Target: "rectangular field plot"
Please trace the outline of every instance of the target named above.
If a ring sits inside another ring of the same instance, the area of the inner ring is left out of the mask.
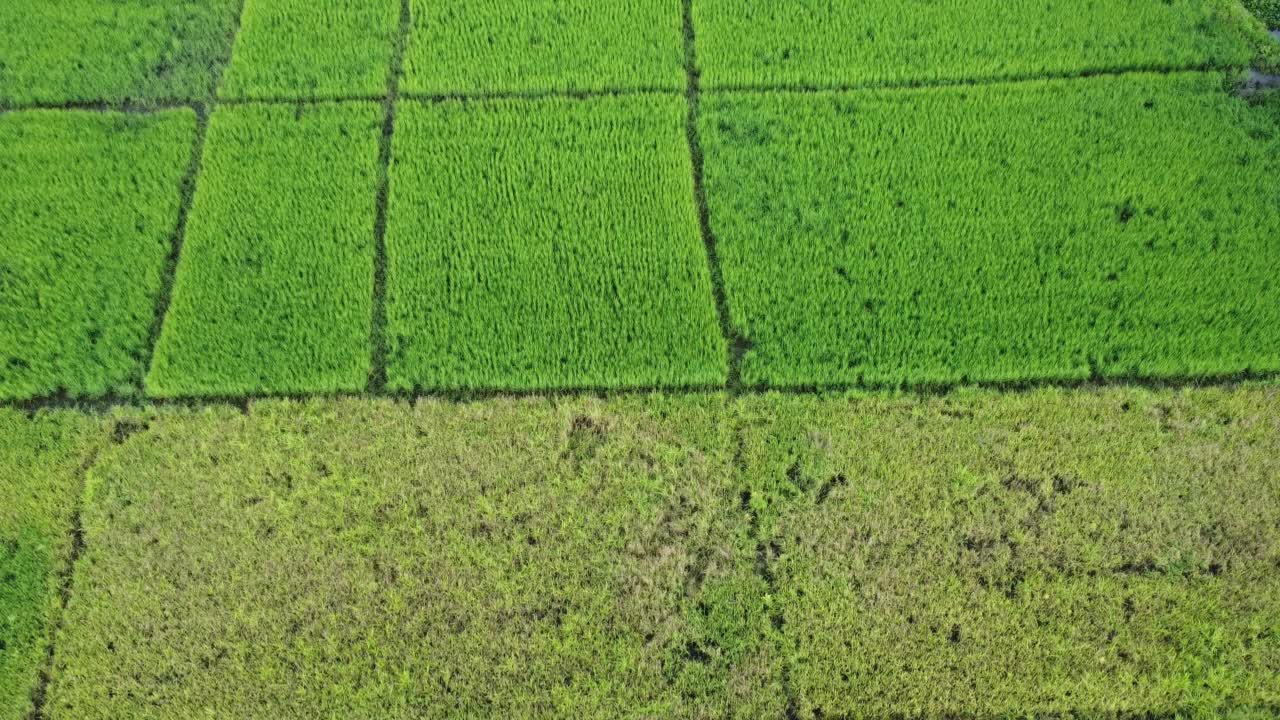
[[[396,0],[330,0],[321,4],[309,0],[246,0],[232,60],[219,93],[224,98],[245,99],[372,97],[385,94],[399,25],[400,3]]]
[[[184,110],[152,115],[46,111],[11,112],[0,115],[0,285],[0,398],[19,399],[66,393],[75,397],[137,392],[171,241],[178,217],[183,174],[189,166],[195,129],[195,114]]]
[[[1033,0],[969,0],[943,3],[932,0],[883,0],[835,2],[828,0],[699,0],[693,4],[699,62],[706,88],[741,86],[834,87],[852,85],[907,84],[962,80],[1083,74],[1112,69],[1173,69],[1209,66],[1244,66],[1252,56],[1250,37],[1261,33],[1235,0],[1102,0],[1086,3]]]
[[[172,299],[147,380],[147,393],[159,397],[351,391],[365,388],[369,374],[377,162],[383,109],[373,102],[341,105],[285,106],[248,105],[219,109],[211,118],[200,179],[187,228]]]
[[[1244,0],[1244,6],[1267,25],[1274,30],[1280,30],[1280,0]]]
[[[387,231],[387,295],[388,377],[391,389],[523,389],[580,387],[693,386],[723,383],[727,370],[726,351],[715,312],[708,263],[700,236],[684,128],[684,100],[674,95],[579,100],[401,103],[394,144]]]
[[[104,101],[109,102],[202,99],[212,94],[219,70],[228,53],[240,0],[55,0],[5,0],[0,3],[0,106]]]
[[[1132,390],[1078,393],[1049,391],[1009,395],[980,393],[930,401],[756,397],[743,401],[744,448],[763,571],[773,578],[773,620],[790,661],[789,682],[798,717],[1205,717],[1269,718],[1280,691],[1280,573],[1280,392],[1274,387],[1208,392],[1154,393]]]
[[[744,357],[742,380],[751,385],[796,386],[859,383],[881,385],[1083,379],[1094,377],[1198,378],[1280,370],[1280,105],[1252,106],[1223,90],[1224,79],[1215,73],[1131,76],[970,88],[807,95],[711,96],[704,101],[700,127],[706,159],[706,187],[733,323],[754,344]]]
[[[731,706],[745,708],[755,717],[777,716],[777,688],[764,685],[759,674],[734,675],[728,661],[744,656],[760,633],[692,654],[685,650],[728,618],[706,618],[698,610],[705,588],[721,586],[740,557],[735,526],[741,514],[730,483],[733,448],[722,397],[551,402],[544,399],[466,404],[351,401],[255,403],[248,417],[232,410],[170,415],[102,461],[89,476],[90,505],[83,516],[85,545],[50,687],[49,717],[161,719],[203,716],[210,707],[241,717],[457,718],[462,717],[712,717]]]
[[[680,89],[685,87],[682,8],[680,0],[630,0],[626,2],[600,2],[596,0],[537,0],[515,3],[505,0],[444,3],[411,0],[412,23],[408,41],[402,91],[423,94],[477,94],[503,92],[589,91],[619,89]]]
[[[0,720],[22,720],[32,717],[32,696],[45,660],[50,637],[61,608],[60,598],[67,561],[72,549],[72,518],[80,485],[80,471],[106,435],[97,419],[68,412],[42,413],[30,418],[16,410],[0,409],[0,520]]]

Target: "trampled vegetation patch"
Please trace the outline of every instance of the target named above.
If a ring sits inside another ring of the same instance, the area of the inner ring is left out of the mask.
[[[776,714],[779,693],[751,668],[730,666],[764,636],[747,637],[741,607],[714,621],[733,622],[739,653],[695,644],[715,628],[698,607],[711,586],[722,592],[738,561],[740,509],[731,473],[733,446],[723,398],[484,402],[468,405],[369,401],[255,403],[249,416],[230,409],[162,416],[90,472],[84,523],[86,545],[57,655],[48,708],[49,718],[175,718],[206,714],[371,717],[712,717],[734,710],[756,717]]]
[[[385,93],[399,26],[400,6],[398,0],[345,0],[317,3],[310,0],[246,0],[232,60],[227,70],[220,92],[221,97],[243,99],[374,97]]]
[[[762,573],[771,579],[770,609],[784,651],[796,717],[1270,717],[1280,696],[1280,454],[1280,394],[1274,386],[1230,391],[973,393],[942,399],[752,397],[743,401],[744,458]]]
[[[413,94],[468,94],[502,92],[590,91],[624,89],[684,89],[685,83],[682,4],[680,0],[630,0],[626,2],[600,2],[593,0],[512,3],[507,0],[479,0],[460,4],[410,0],[412,22],[405,61],[405,78],[400,89]]]
[[[41,413],[32,418],[10,409],[0,409],[0,520],[0,720],[24,720],[32,715],[32,699],[44,664],[51,634],[61,609],[61,594],[68,557],[72,549],[72,519],[78,495],[81,469],[107,435],[100,420],[70,412]]]
[[[70,102],[109,102],[202,99],[212,94],[219,69],[228,52],[240,0],[110,0],[6,0],[0,4],[0,105],[60,104]]]
[[[88,469],[81,553],[57,644],[45,718],[171,718],[203,714],[413,717],[977,717],[1050,716],[1264,717],[1280,695],[1280,579],[1280,389],[1273,384],[1210,390],[1043,390],[1026,393],[961,392],[944,398],[701,395],[399,403],[384,400],[264,401],[249,409],[138,411],[115,425],[117,442]],[[51,428],[93,428],[69,415],[28,421],[13,413],[0,428],[10,467],[42,477],[31,493],[66,486],[84,461]]]
[[[832,2],[821,0],[779,3],[768,0],[700,0],[692,4],[704,84],[710,88],[759,85],[778,86],[827,87],[928,83],[947,81],[1084,74],[1111,69],[1187,69],[1195,67],[1241,67],[1248,63],[1262,37],[1262,28],[1249,18],[1236,0],[1103,1],[1090,3],[1047,3],[1040,0],[969,0],[960,4],[917,1]]]
[[[1220,74],[1125,76],[982,87],[838,94],[712,95],[704,99],[701,121],[707,192],[733,323],[753,343],[743,359],[742,378],[748,385],[899,384],[1080,379],[1102,377],[1191,378],[1280,370],[1280,204],[1280,104],[1250,104],[1224,90]]]
[[[684,132],[685,104],[680,96],[646,95],[586,100],[400,103],[391,166],[387,237],[387,322],[389,387],[394,390],[428,389],[690,386],[723,384],[727,371],[726,352],[715,311],[708,263],[699,231],[689,156]]]
[[[181,179],[190,162],[196,117],[188,110],[145,115],[76,112],[24,111],[0,114],[0,312],[0,399],[22,399],[65,392],[76,397],[138,391],[167,256],[181,201]]]
[[[201,172],[187,228],[172,299],[147,379],[147,393],[160,397],[351,391],[365,388],[369,374],[378,146],[382,121],[382,106],[371,103],[301,105],[249,105],[219,108],[211,118]]]

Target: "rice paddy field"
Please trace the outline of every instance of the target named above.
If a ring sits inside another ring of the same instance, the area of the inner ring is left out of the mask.
[[[286,718],[1238,719],[1280,718],[1280,90],[1280,7],[1270,0],[888,1],[636,0],[428,3],[421,0],[10,0],[0,4],[0,720]]]

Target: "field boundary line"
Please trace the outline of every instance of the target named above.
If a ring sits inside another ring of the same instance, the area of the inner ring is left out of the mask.
[[[71,600],[76,566],[85,548],[82,514],[84,510],[88,475],[103,453],[103,447],[95,447],[87,455],[76,470],[76,493],[67,529],[71,544],[66,560],[58,571],[59,604],[56,617],[49,632],[45,656],[31,694],[31,708],[28,715],[28,720],[44,720],[47,716],[48,691],[54,668],[56,639],[64,627],[67,609]],[[103,443],[109,442],[104,438]]]
[[[1168,75],[1188,73],[1246,73],[1250,67],[1204,63],[1184,66],[1164,65],[1142,65],[1089,68],[1067,72],[1030,73],[1001,77],[971,78],[951,78],[932,80],[848,83],[825,85],[810,83],[737,83],[703,88],[698,67],[691,68],[698,74],[699,93],[722,94],[847,94],[880,91],[977,87],[1024,84],[1048,81],[1065,81],[1136,75]],[[571,90],[567,89],[532,91],[511,90],[435,92],[398,92],[398,99],[435,103],[449,102],[530,101],[553,99],[580,100],[641,95],[688,95],[688,89],[647,87]],[[213,104],[210,99],[174,99],[146,102],[77,101],[0,106],[0,114],[30,111],[82,111],[148,114]],[[215,97],[216,103],[222,106],[263,105],[314,105],[385,101],[385,95],[350,94],[325,97],[281,96],[225,98]],[[690,70],[688,54],[692,47],[686,36],[686,75]]]
[[[1072,71],[1019,74],[1001,77],[949,78],[928,80],[849,83],[822,85],[814,83],[764,83],[730,84],[708,88],[704,91],[711,94],[735,95],[781,94],[785,95],[828,94],[832,95],[896,91],[1024,85],[1045,82],[1064,82],[1102,78],[1114,78],[1145,75],[1165,76],[1182,74],[1245,73],[1249,67],[1203,63],[1183,66],[1165,65],[1141,65],[1083,69]]]
[[[164,398],[158,397],[111,395],[88,398],[77,398],[62,394],[22,400],[0,400],[0,407],[34,416],[42,411],[73,410],[104,416],[118,409],[179,409],[194,410],[223,407],[248,412],[254,403],[277,401],[303,402],[333,400],[359,400],[416,403],[420,401],[437,401],[463,404],[505,399],[566,399],[584,397],[607,399],[657,394],[671,396],[701,396],[727,393],[744,396],[776,395],[798,397],[856,395],[897,395],[920,398],[945,397],[969,391],[1015,394],[1051,390],[1093,392],[1119,388],[1158,390],[1230,389],[1252,383],[1276,383],[1280,388],[1280,370],[1275,371],[1227,373],[1212,376],[1158,378],[1126,376],[1014,381],[986,381],[942,383],[840,383],[768,386],[757,384],[742,384],[736,391],[726,385],[573,386],[542,389],[512,388],[464,389],[421,389],[410,392],[257,393],[244,395],[214,395]]]
[[[400,0],[400,14],[397,36],[388,73],[387,92],[383,99],[384,111],[381,137],[379,143],[379,181],[375,201],[373,286],[370,346],[370,375],[367,388],[372,393],[382,393],[387,383],[386,293],[387,277],[387,262],[386,239],[393,139],[396,120],[396,109],[399,98],[399,85],[404,72],[404,61],[412,19],[409,0]]]
[[[727,389],[736,395],[741,389],[741,360],[750,345],[733,325],[725,288],[717,240],[711,227],[710,213],[705,186],[704,160],[698,128],[701,94],[701,72],[697,62],[696,33],[693,17],[693,0],[682,0],[685,65],[687,83],[686,94],[687,112],[685,129],[691,164],[694,198],[701,236],[707,257],[713,296],[722,336],[727,346]]]

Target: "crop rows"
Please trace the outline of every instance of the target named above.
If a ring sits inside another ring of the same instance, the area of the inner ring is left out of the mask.
[[[966,80],[1086,74],[1113,68],[1237,67],[1248,63],[1263,40],[1260,28],[1234,0],[1103,0],[1086,4],[1037,0],[970,0],[942,3],[925,0],[879,0],[856,2],[813,0],[779,3],[768,0],[701,0],[693,4],[705,85],[710,89],[764,85],[783,87],[828,87],[921,84]]]
[[[65,389],[79,395],[127,394],[136,392],[149,337],[180,200],[179,183],[188,165],[196,118],[189,109],[144,116],[36,110],[0,114],[0,312],[0,397],[48,396]]]
[[[853,93],[709,93],[699,119],[707,198],[732,326],[747,342],[739,370],[747,386],[917,385],[1129,377],[1196,378],[1280,371],[1279,234],[1280,104],[1232,97],[1217,73],[1191,73]],[[386,233],[386,371],[391,391],[723,386],[729,371],[698,222],[681,98],[644,94],[583,100],[400,102],[392,147]],[[224,106],[213,113],[172,301],[147,378],[146,393],[161,397],[363,390],[372,371],[374,224],[382,112],[371,103]],[[136,389],[191,130],[191,113],[79,115],[36,111],[4,114],[8,205],[16,253],[7,267],[4,396],[129,394]],[[74,132],[96,175],[56,143]]]
[[[300,106],[250,105],[219,109],[211,119],[199,187],[194,198],[172,300],[147,379],[147,389],[153,396],[232,395],[267,392],[286,393],[364,389],[369,375],[374,250],[372,233],[382,107],[374,103]]]
[[[10,501],[0,512],[0,570],[21,579],[0,596],[0,718],[22,717],[53,624],[60,624],[42,716],[51,718],[240,716],[515,717],[980,717],[1055,716],[1264,717],[1280,696],[1280,581],[1280,396],[1275,385],[1227,390],[968,392],[941,399],[705,395],[404,403],[368,399],[254,402],[251,409],[133,410],[113,415],[0,412],[0,484]],[[83,545],[60,621],[57,598],[81,476]]]
[[[733,323],[752,343],[740,370],[747,385],[793,386],[856,383],[879,385],[1086,379],[1093,377],[1208,377],[1280,370],[1280,205],[1280,102],[1251,105],[1223,91],[1219,74],[1129,76],[918,91],[792,95],[713,95],[703,100],[701,127],[706,189]]]
[[[342,2],[319,9],[294,2],[246,0],[233,44],[226,1],[144,10],[164,20],[129,20],[142,5],[133,0],[65,16],[168,28],[184,57],[149,61],[159,80],[94,80],[128,52],[75,77],[103,88],[36,97],[21,94],[58,83],[56,66],[28,78],[27,54],[57,23],[23,35],[1,35],[0,103],[190,98],[209,123],[192,130],[190,111],[81,114],[33,110],[0,115],[4,224],[0,397],[217,396],[340,392],[725,386],[918,385],[1116,378],[1203,378],[1280,372],[1277,308],[1277,100],[1244,101],[1227,92],[1229,72],[1135,74],[941,88],[816,92],[767,89],[1083,74],[1117,66],[1244,65],[1259,24],[1245,26],[1238,6],[1214,0],[1094,4],[1087,13],[1052,5],[975,3],[963,29],[932,22],[931,6],[908,12],[802,3],[783,12],[745,2],[698,0],[683,28],[677,3],[475,3],[447,8]],[[1140,23],[1151,32],[1103,43],[1085,30]],[[178,187],[185,167],[201,168],[189,214]],[[835,42],[874,16],[877,42]],[[611,89],[628,93],[538,99],[513,96]],[[1023,41],[1043,46],[1050,25],[1061,51],[1017,52]],[[164,258],[181,249],[171,303]],[[61,11],[22,4],[25,24]],[[782,43],[779,64],[750,42]],[[155,348],[150,347],[157,308],[166,314]],[[868,66],[887,72],[874,78],[841,73]],[[836,57],[870,48],[891,53],[883,57]],[[514,97],[481,101],[454,97],[487,92]],[[955,76],[921,75],[919,67],[954,69]],[[161,52],[136,39],[132,54]],[[230,64],[215,95],[220,57]],[[196,163],[185,158],[195,133]]]
[[[385,91],[392,53],[398,33],[399,4],[385,0],[328,0],[318,3],[307,0],[245,0],[233,58],[219,93],[227,99],[326,98],[382,95]]]
[[[712,301],[711,281],[697,223],[681,97],[652,95],[580,101],[405,103],[399,108],[392,160],[387,236],[388,381],[392,390],[501,388],[678,386],[724,384],[727,355]]]

